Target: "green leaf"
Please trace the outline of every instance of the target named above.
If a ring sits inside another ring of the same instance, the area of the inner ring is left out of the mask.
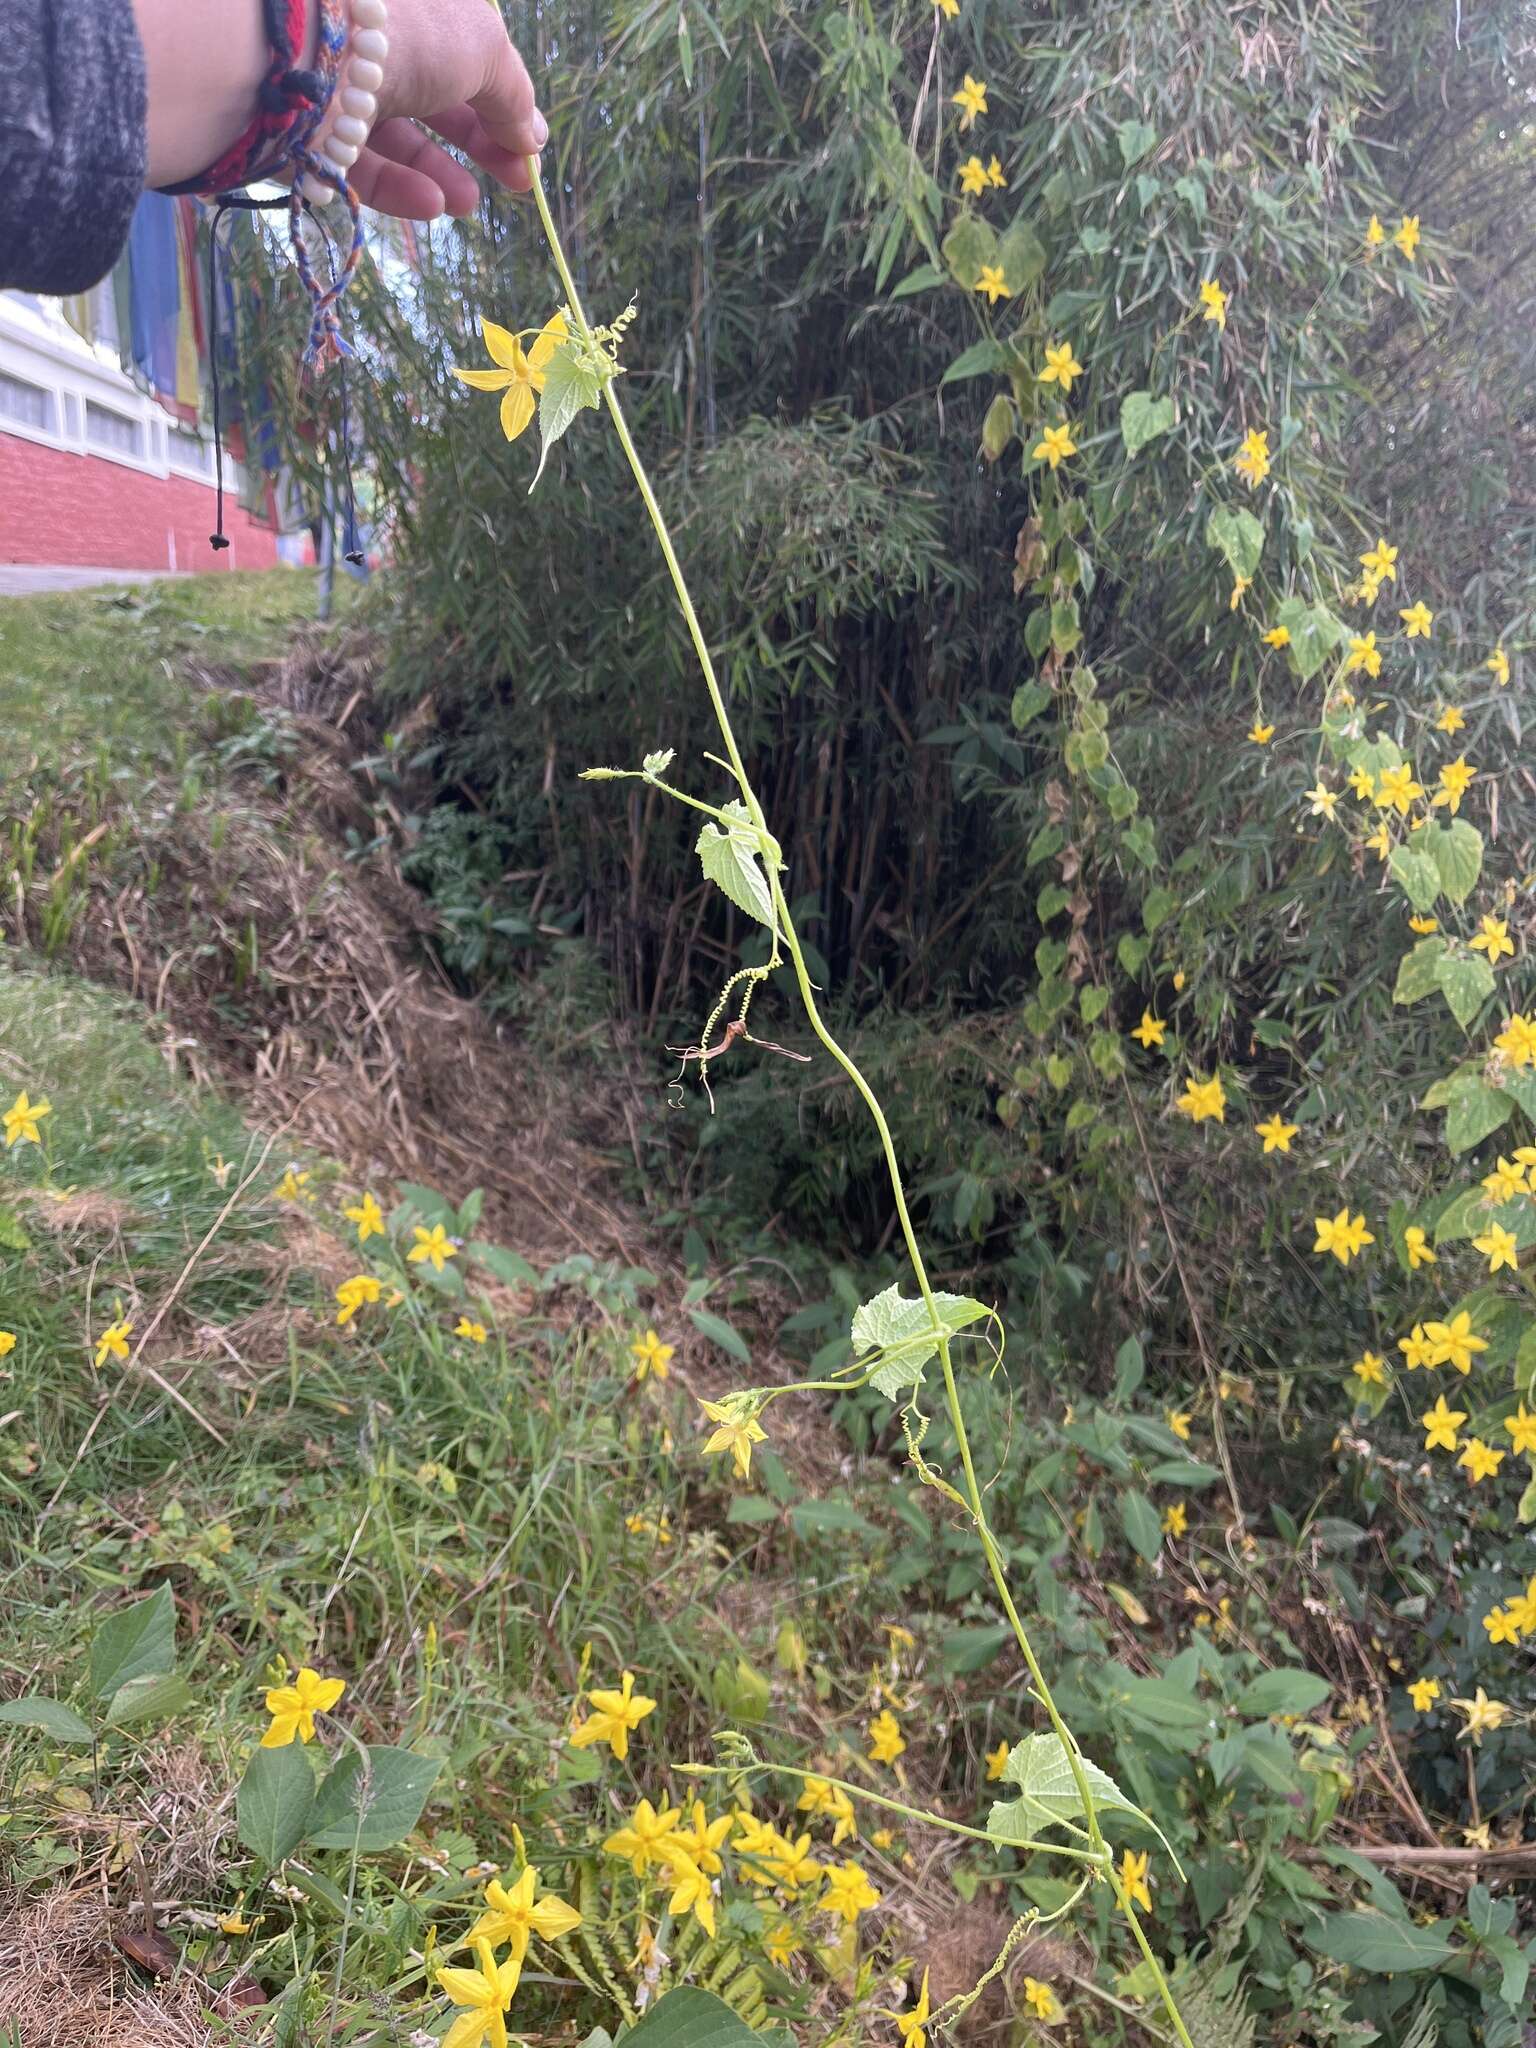
[[[680,65],[686,87],[691,90],[693,81],[693,52],[691,35],[684,10],[680,7],[678,12],[677,35]]]
[[[1001,344],[991,340],[984,340],[973,344],[950,363],[941,379],[941,385],[995,373],[1010,360],[1009,353]]]
[[[945,1671],[955,1675],[971,1674],[989,1667],[1013,1639],[1012,1629],[1004,1623],[957,1628],[944,1636],[941,1646],[941,1657]]]
[[[1114,1391],[1115,1398],[1122,1402],[1128,1400],[1141,1384],[1145,1373],[1145,1362],[1143,1349],[1138,1339],[1133,1336],[1126,1339],[1116,1351]]]
[[[1053,1733],[1031,1735],[1014,1744],[1004,1769],[1003,1778],[1019,1788],[1020,1798],[995,1802],[990,1809],[986,1831],[993,1839],[1005,1842],[1028,1839],[1040,1829],[1064,1820],[1081,1821],[1084,1810],[1066,1750],[1059,1737]],[[1106,1773],[1084,1758],[1082,1768],[1096,1811],[1139,1811]]]
[[[805,1539],[833,1535],[851,1535],[866,1539],[874,1538],[878,1531],[848,1500],[829,1499],[802,1502],[789,1510],[789,1520],[796,1533]]]
[[[32,1248],[32,1242],[16,1212],[9,1209],[0,1208],[0,1248],[24,1253]]]
[[[90,1745],[93,1740],[93,1732],[89,1724],[63,1703],[43,1696],[32,1695],[0,1702],[0,1724],[35,1728],[64,1743]]]
[[[1317,672],[1346,637],[1346,629],[1330,610],[1321,605],[1307,605],[1297,597],[1283,601],[1275,613],[1275,623],[1285,627],[1290,634],[1289,651],[1296,668],[1303,680],[1308,680]]]
[[[1464,902],[1478,881],[1482,866],[1483,840],[1479,831],[1466,820],[1454,819],[1444,826],[1430,826],[1415,836],[1415,845],[1428,853],[1438,872],[1441,887],[1451,902],[1458,904]]]
[[[280,1748],[259,1748],[249,1761],[238,1788],[236,1801],[237,1827],[240,1841],[272,1869],[291,1855],[305,1837],[315,1802],[315,1776],[302,1746],[296,1741]]]
[[[1235,1704],[1238,1711],[1251,1718],[1260,1718],[1278,1714],[1304,1715],[1313,1712],[1328,1698],[1332,1688],[1327,1680],[1319,1674],[1300,1668],[1280,1668],[1259,1673],[1238,1696]]]
[[[1529,1399],[1536,1384],[1536,1322],[1532,1322],[1526,1329],[1519,1342],[1516,1355],[1514,1375],[1514,1384],[1521,1397]]]
[[[771,1702],[771,1681],[745,1658],[726,1656],[717,1663],[710,1676],[710,1696],[718,1712],[731,1720],[755,1724],[763,1722]]]
[[[527,1287],[538,1291],[542,1286],[541,1275],[532,1264],[515,1251],[474,1239],[465,1246],[465,1257],[491,1273],[493,1277],[512,1287]]]
[[[1479,955],[1447,953],[1439,961],[1436,968],[1437,983],[1458,1024],[1465,1030],[1495,989],[1495,977],[1491,966]]]
[[[690,1319],[701,1334],[746,1366],[751,1364],[750,1348],[739,1333],[724,1319],[703,1308],[690,1308],[688,1312]]]
[[[894,287],[889,295],[892,301],[932,289],[946,282],[945,274],[932,264],[923,264],[909,273]]]
[[[308,1838],[314,1847],[378,1851],[398,1845],[417,1823],[431,1788],[442,1769],[442,1759],[424,1757],[403,1748],[367,1746],[368,1771],[365,1778],[361,1759],[349,1748],[326,1775],[316,1799]]]
[[[1426,1927],[1361,1908],[1350,1912],[1322,1915],[1314,1928],[1302,1936],[1314,1951],[1353,1968],[1375,1974],[1397,1974],[1437,1970],[1458,1952],[1448,1935],[1453,1923],[1441,1921]]]
[[[1036,281],[1043,273],[1046,263],[1046,251],[1034,229],[1025,218],[1019,217],[1005,231],[998,245],[998,254],[1005,281],[1011,292],[1018,293]]]
[[[1516,1939],[1506,1932],[1496,1932],[1483,1935],[1482,1946],[1500,1965],[1502,1973],[1499,1995],[1506,2005],[1518,2010],[1522,2007],[1534,1957],[1519,1945]]]
[[[727,1523],[760,1526],[776,1519],[779,1511],[775,1503],[761,1495],[743,1494],[733,1494],[726,1517]]]
[[[1264,542],[1263,528],[1253,514],[1242,508],[1219,506],[1210,513],[1206,529],[1206,542],[1221,553],[1235,576],[1252,578],[1256,570]]]
[[[1157,138],[1156,131],[1151,125],[1139,120],[1128,120],[1118,125],[1115,134],[1124,165],[1128,168],[1145,156],[1155,145]]]
[[[942,242],[942,255],[956,281],[967,291],[974,290],[983,267],[999,267],[999,246],[997,234],[988,221],[968,211],[959,215]]]
[[[1133,1717],[1156,1727],[1184,1733],[1210,1732],[1216,1720],[1212,1708],[1200,1700],[1187,1688],[1166,1679],[1119,1676],[1120,1666],[1114,1668],[1114,1683],[1105,1703],[1112,1712],[1126,1711]]]
[[[1438,973],[1439,966],[1447,951],[1446,941],[1439,937],[1429,937],[1419,941],[1400,961],[1393,994],[1394,1004],[1414,1004],[1435,991],[1440,985]]]
[[[758,840],[742,801],[733,798],[721,807],[728,824],[724,832],[712,820],[704,824],[695,847],[706,878],[716,883],[732,902],[760,922],[772,929],[774,918],[771,890],[760,862]]]
[[[1149,391],[1137,390],[1126,395],[1121,404],[1120,423],[1122,437],[1128,457],[1134,457],[1149,443],[1171,429],[1175,422],[1176,410],[1173,398],[1166,396],[1154,399]]]
[[[90,1687],[93,1698],[107,1699],[129,1680],[148,1674],[171,1672],[175,1659],[174,1633],[175,1613],[170,1582],[165,1581],[146,1598],[113,1613],[99,1626],[92,1643],[90,1657]]]
[[[1460,1076],[1451,1083],[1446,1115],[1445,1142],[1454,1156],[1464,1153],[1503,1125],[1512,1113],[1514,1105],[1511,1097],[1501,1090],[1493,1089],[1474,1076]]]
[[[529,489],[531,493],[541,477],[549,454],[568,429],[580,409],[597,409],[600,402],[603,379],[595,366],[588,361],[580,345],[569,341],[554,353],[545,369],[545,381],[538,400],[538,414],[543,446],[539,464]]]
[[[1064,750],[1064,759],[1069,771],[1075,775],[1101,768],[1107,762],[1109,750],[1107,738],[1101,730],[1076,730],[1069,735]]]
[[[854,1352],[861,1356],[878,1349],[883,1356],[870,1384],[889,1398],[895,1399],[904,1387],[922,1383],[924,1364],[938,1353],[938,1340],[928,1308],[922,1298],[904,1299],[896,1283],[891,1286],[858,1308],[853,1317],[851,1335]],[[953,1334],[991,1313],[984,1304],[973,1299],[935,1291],[933,1303],[946,1333]]]
[[[1066,597],[1053,602],[1050,612],[1050,632],[1052,645],[1058,654],[1069,654],[1081,643],[1082,635],[1078,607],[1074,598]]]
[[[1099,986],[1085,984],[1079,991],[1079,1009],[1085,1023],[1094,1024],[1107,1008],[1110,998],[1109,989]]]
[[[1403,888],[1414,910],[1422,915],[1432,911],[1440,891],[1440,874],[1435,862],[1415,845],[1400,845],[1391,852],[1388,864],[1391,872]]]
[[[1133,977],[1139,975],[1150,953],[1150,940],[1139,935],[1123,933],[1118,940],[1116,950],[1117,960],[1126,974]]]
[[[1119,1505],[1121,1522],[1128,1540],[1141,1557],[1149,1563],[1155,1560],[1162,1546],[1162,1532],[1157,1511],[1147,1496],[1136,1490],[1129,1490],[1120,1496]]]
[[[1014,727],[1021,730],[1051,703],[1053,694],[1047,686],[1039,683],[1029,683],[1020,686],[1014,693],[1011,705],[1011,717]]]
[[[633,2028],[624,2034],[624,2048],[763,2048],[763,2041],[719,1996],[687,1984],[667,1991]]]
[[[1164,924],[1177,908],[1178,899],[1171,890],[1157,884],[1147,892],[1142,904],[1142,919],[1145,930],[1151,936]]]
[[[149,1719],[167,1719],[185,1710],[193,1701],[192,1689],[184,1678],[174,1673],[148,1673],[125,1682],[113,1695],[105,1717],[107,1727],[116,1728]]]
[[[1197,1489],[1216,1483],[1222,1476],[1218,1468],[1202,1461],[1193,1459],[1170,1459],[1151,1466],[1146,1475],[1150,1483],[1161,1485],[1174,1485]]]

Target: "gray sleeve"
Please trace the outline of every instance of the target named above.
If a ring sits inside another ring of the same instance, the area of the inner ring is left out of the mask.
[[[145,63],[130,0],[0,0],[0,285],[51,294],[80,292],[107,275],[126,240],[133,209],[143,189],[147,156]]]

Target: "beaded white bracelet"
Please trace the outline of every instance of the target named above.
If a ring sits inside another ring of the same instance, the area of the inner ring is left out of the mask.
[[[388,52],[387,0],[350,0],[350,34],[335,98],[313,146],[323,162],[340,174],[345,174],[356,161],[366,143],[378,110],[377,94],[384,78],[383,64]],[[306,176],[301,189],[312,203],[322,204],[336,197],[334,190],[314,176]]]

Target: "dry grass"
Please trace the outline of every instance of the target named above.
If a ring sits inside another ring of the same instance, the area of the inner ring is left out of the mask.
[[[393,807],[388,791],[353,766],[382,734],[365,642],[355,633],[329,636],[302,632],[286,655],[243,676],[207,669],[198,678],[209,691],[247,694],[284,714],[291,742],[269,787],[248,776],[192,808],[139,787],[119,824],[134,847],[131,880],[120,863],[97,869],[68,945],[73,962],[94,979],[123,987],[164,1020],[167,1058],[197,1079],[235,1083],[266,1127],[287,1122],[297,1142],[340,1160],[361,1184],[405,1177],[462,1192],[484,1186],[487,1231],[542,1264],[579,1252],[639,1264],[647,1253],[634,1222],[605,1191],[611,1173],[602,1152],[625,1128],[617,1089],[599,1076],[530,1075],[514,1040],[451,986],[423,938],[434,928],[432,905],[403,880],[387,846]],[[25,921],[34,939],[37,908],[28,904]],[[86,1230],[107,1220],[74,1218]]]

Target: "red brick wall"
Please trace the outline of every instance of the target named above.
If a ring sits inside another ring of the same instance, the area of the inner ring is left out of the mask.
[[[277,565],[275,529],[252,519],[227,493],[225,529],[232,547],[216,553],[207,546],[214,520],[215,494],[209,486],[178,476],[160,478],[99,457],[80,455],[0,431],[0,562],[157,570],[255,569]]]

